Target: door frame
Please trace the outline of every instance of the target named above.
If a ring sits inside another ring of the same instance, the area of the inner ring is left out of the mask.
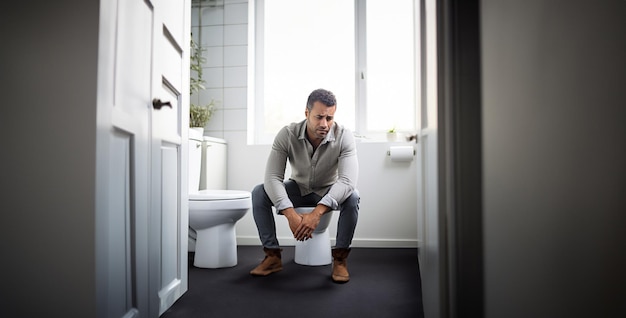
[[[438,4],[438,45],[439,129],[440,133],[439,146],[439,198],[441,213],[446,218],[440,219],[446,229],[446,243],[442,252],[447,256],[446,280],[447,294],[446,317],[484,317],[484,270],[482,196],[482,129],[480,19],[480,0],[441,0]]]

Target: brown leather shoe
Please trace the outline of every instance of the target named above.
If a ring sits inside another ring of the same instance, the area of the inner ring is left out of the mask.
[[[344,248],[336,248],[332,250],[332,255],[333,259],[332,268],[332,280],[337,283],[345,283],[349,281],[349,274],[347,268],[347,259],[350,249]]]
[[[282,270],[281,253],[282,249],[269,249],[264,247],[264,251],[266,255],[263,261],[255,268],[250,272],[251,275],[258,276],[266,276],[272,273],[277,272]]]

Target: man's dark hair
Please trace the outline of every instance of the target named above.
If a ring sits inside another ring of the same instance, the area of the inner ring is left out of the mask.
[[[306,106],[309,111],[311,111],[313,107],[314,102],[318,101],[329,107],[336,106],[336,100],[335,95],[331,92],[327,90],[323,89],[316,89],[309,95]]]

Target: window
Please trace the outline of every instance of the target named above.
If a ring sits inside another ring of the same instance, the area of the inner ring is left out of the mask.
[[[416,128],[416,59],[416,16],[414,0],[251,0],[253,16],[250,24],[255,29],[249,33],[254,37],[250,42],[253,57],[250,62],[251,66],[250,100],[252,104],[249,121],[254,127],[248,130],[253,143],[270,144],[276,132],[286,124],[303,120],[306,101],[309,93],[316,88],[325,88],[334,92],[337,98],[336,122],[349,128],[359,135],[375,140],[384,138],[384,133],[393,127],[400,131],[414,132]]]

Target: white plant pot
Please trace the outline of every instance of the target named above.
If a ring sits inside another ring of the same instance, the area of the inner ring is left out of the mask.
[[[204,127],[190,127],[189,129],[189,133],[190,137],[194,136],[201,139],[203,135],[204,131]]]

